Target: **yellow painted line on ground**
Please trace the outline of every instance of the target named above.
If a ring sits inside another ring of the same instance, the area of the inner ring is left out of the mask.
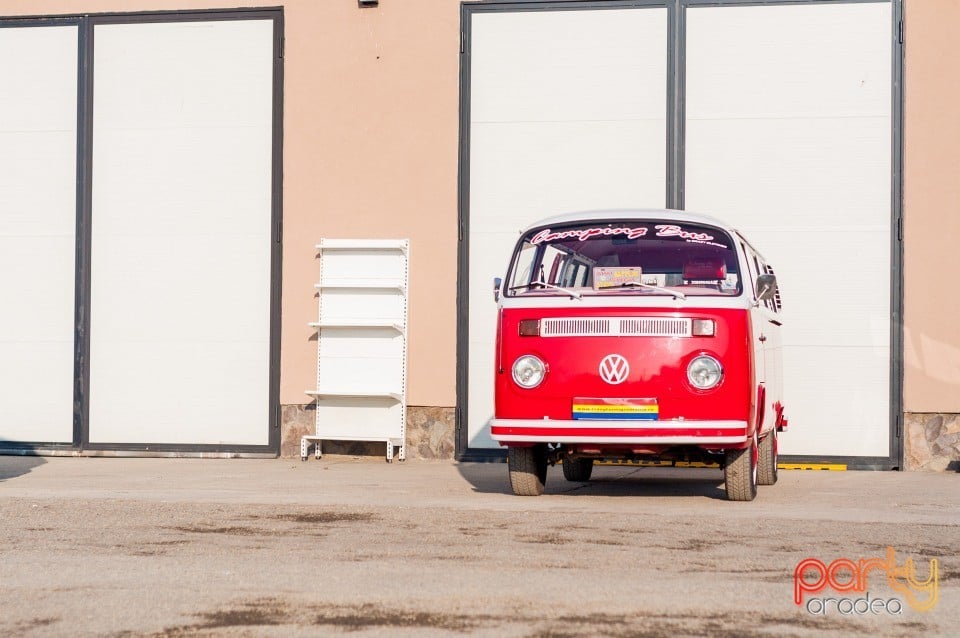
[[[639,461],[617,460],[598,460],[594,462],[596,465],[613,466],[632,466],[655,467],[668,467],[672,466],[672,463],[668,461]]]
[[[717,468],[721,466],[717,463],[687,462],[679,461],[675,463],[668,461],[639,461],[597,460],[594,464],[602,466],[624,466],[657,467],[702,468]],[[838,471],[847,471],[847,464],[791,463],[778,463],[778,469],[787,470],[815,470]]]
[[[604,460],[596,460],[595,465],[612,466],[627,466],[650,467],[670,467],[693,468],[719,468],[719,463],[690,462],[678,461],[674,463],[670,461],[640,461],[636,460],[632,461]]]

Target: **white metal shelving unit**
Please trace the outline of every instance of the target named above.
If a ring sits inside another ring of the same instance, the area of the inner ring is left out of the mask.
[[[405,460],[407,325],[407,292],[409,276],[409,240],[366,240],[322,239],[316,247],[320,257],[320,280],[315,286],[318,290],[318,321],[309,323],[318,333],[317,388],[305,392],[316,399],[316,432],[301,439],[301,458],[306,461],[311,441],[315,444],[315,457],[322,458],[322,440],[381,441],[386,442],[386,461],[392,462],[395,447],[399,447],[398,459]]]

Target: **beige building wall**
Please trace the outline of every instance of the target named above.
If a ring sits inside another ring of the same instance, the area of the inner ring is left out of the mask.
[[[304,391],[316,385],[316,339],[307,322],[316,321],[317,303],[313,293],[319,270],[314,247],[321,237],[411,238],[409,320],[408,405],[455,406],[459,33],[459,0],[382,0],[379,7],[360,9],[356,0],[292,0],[284,2],[151,0],[0,0],[0,16],[284,6],[285,44],[282,318],[280,404],[305,404],[311,401]]]
[[[319,273],[313,247],[320,237],[410,237],[410,264],[408,405],[455,406],[456,326],[459,21],[459,2],[452,0],[383,0],[377,9],[359,9],[355,0],[302,1],[286,3],[283,316],[281,404],[308,403],[304,391],[316,383],[316,348],[313,331],[304,324],[317,316],[313,286]]]
[[[904,253],[904,411],[918,413],[960,413],[960,333],[957,329],[960,312],[960,297],[954,273],[960,236],[960,70],[960,40],[957,36],[960,23],[960,0],[905,0],[904,102]]]

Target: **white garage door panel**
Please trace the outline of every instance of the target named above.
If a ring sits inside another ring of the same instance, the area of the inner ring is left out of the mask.
[[[57,27],[0,28],[0,230],[0,356],[0,441],[70,443],[73,433],[74,294],[76,206],[77,27]]]
[[[269,277],[258,273],[256,277],[245,278],[236,276],[238,262],[263,260],[262,238],[229,238],[233,249],[230,260],[225,260],[217,243],[208,237],[158,237],[141,238],[134,243],[121,239],[104,239],[98,247],[99,291],[94,297],[94,304],[125,309],[150,319],[143,321],[131,321],[127,313],[101,311],[96,325],[113,343],[138,342],[158,344],[185,341],[203,341],[211,343],[267,342],[267,334],[257,335],[259,339],[250,339],[263,324],[269,309],[248,309],[249,286],[261,289],[269,286]],[[175,263],[191,263],[193,270],[170,267]],[[136,277],[130,277],[130,264],[136,262]],[[178,307],[171,309],[171,301],[178,301]]]
[[[891,10],[889,2],[854,2],[829,6],[814,3],[794,6],[691,8],[687,10],[687,70],[695,73],[695,83],[688,74],[686,111],[689,119],[787,118],[828,116],[833,117],[889,117],[891,68]]]
[[[889,231],[891,151],[890,117],[864,116],[860,118],[826,116],[792,117],[785,114],[782,118],[705,119],[695,120],[688,117],[686,135],[686,183],[687,207],[709,205],[727,210],[770,204],[770,208],[764,215],[754,214],[750,220],[751,228],[783,228],[784,224],[800,227],[860,229],[881,226]],[[877,215],[882,207],[885,215],[882,219]],[[738,182],[728,182],[731,176],[738,177]],[[763,245],[758,250],[769,252]],[[723,96],[713,96],[721,102]]]
[[[471,232],[471,253],[478,255],[476,261],[484,260],[492,264],[501,264],[498,270],[471,268],[469,278],[469,301],[471,312],[468,375],[471,391],[468,404],[471,426],[468,431],[469,438],[468,446],[472,448],[495,448],[500,446],[489,437],[489,428],[484,426],[493,416],[494,357],[497,322],[496,307],[493,297],[493,276],[502,276],[518,235],[518,230],[503,232]],[[509,220],[505,220],[504,225],[509,224]]]
[[[649,206],[662,206],[665,195],[665,128],[663,119],[659,121],[509,123],[473,123],[471,151],[471,210],[489,211],[489,216],[471,217],[471,228],[509,228],[518,231],[536,219],[566,211],[588,208],[627,206],[629,202],[653,202]]]
[[[492,298],[492,278],[503,275],[519,231],[537,219],[573,210],[630,207],[662,207],[666,199],[666,157],[667,13],[663,8],[622,10],[505,12],[473,14],[471,36],[470,209],[468,446],[472,448],[499,447],[489,437],[487,425],[493,414],[493,351],[495,346],[496,306]]]
[[[889,451],[891,136],[891,9],[889,3],[854,3],[833,5],[692,8],[688,10],[685,203],[687,209],[715,213],[741,228],[776,267],[784,291],[785,401],[792,428],[782,441],[784,454],[887,456]]]
[[[890,404],[886,393],[881,391],[889,385],[889,350],[885,348],[823,346],[784,346],[784,381],[787,392],[785,398],[791,429],[783,438],[792,438],[802,432],[811,431],[816,435],[802,438],[802,454],[862,456],[872,454],[886,456],[889,443]],[[834,370],[844,371],[838,375]]]
[[[848,245],[851,249],[832,255],[821,255],[823,241],[822,232],[790,228],[784,231],[752,230],[748,236],[769,255],[787,258],[799,251],[797,246],[805,246],[812,252],[807,263],[800,259],[793,264],[784,264],[780,258],[772,262],[777,269],[778,280],[784,292],[784,321],[790,322],[782,337],[785,345],[819,345],[888,347],[890,337],[889,297],[890,293],[889,272],[885,267],[889,260],[889,229],[833,233],[830,245]],[[825,270],[823,266],[825,259],[831,265]]]
[[[95,402],[96,410],[91,417],[91,433],[98,441],[135,443],[154,442],[169,444],[214,444],[235,445],[266,444],[266,401],[262,406],[244,396],[237,396],[236,373],[261,367],[264,346],[254,343],[221,343],[180,341],[156,343],[120,342],[113,357],[100,356],[95,360],[98,365],[97,379],[110,379],[109,395],[114,400]],[[154,371],[171,369],[171,360],[185,362],[169,378],[158,380]],[[254,414],[239,414],[232,404],[240,404],[258,411]],[[220,409],[211,409],[207,403],[212,400],[221,402]],[[255,427],[248,425],[252,417],[256,420]],[[198,388],[203,391],[198,399]]]
[[[109,224],[112,237],[137,237],[143,235],[142,217],[151,217],[152,235],[171,236],[195,235],[223,237],[225,242],[236,236],[261,235],[265,222],[257,213],[270,206],[270,192],[262,193],[260,188],[250,188],[249,199],[238,199],[231,191],[236,189],[238,176],[248,176],[256,180],[254,185],[261,188],[264,174],[270,175],[271,159],[268,151],[264,157],[251,156],[251,149],[269,149],[271,142],[270,130],[239,124],[230,127],[201,129],[180,128],[155,130],[103,128],[96,131],[95,161],[102,174],[95,177],[98,225]],[[135,215],[126,207],[133,192],[143,193]],[[232,199],[231,206],[224,205],[224,197]]]
[[[558,121],[623,120],[663,117],[666,97],[666,9],[643,9],[639,10],[556,11],[478,14],[473,16],[471,59],[471,117],[473,121],[530,122]],[[662,78],[660,83],[648,81]]]
[[[273,21],[249,21],[99,25],[95,26],[94,131],[90,425],[90,442],[264,445],[268,443],[269,370]]]

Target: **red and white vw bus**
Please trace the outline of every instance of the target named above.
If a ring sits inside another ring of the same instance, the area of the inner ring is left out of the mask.
[[[542,494],[549,465],[560,461],[567,481],[589,481],[595,459],[720,462],[729,500],[753,500],[758,486],[777,482],[777,433],[787,427],[782,398],[780,296],[772,267],[740,233],[714,218],[670,210],[578,212],[543,220],[523,231],[504,279],[495,280],[499,308],[495,363],[495,416],[491,423],[491,437],[508,448],[509,475],[514,494]]]

